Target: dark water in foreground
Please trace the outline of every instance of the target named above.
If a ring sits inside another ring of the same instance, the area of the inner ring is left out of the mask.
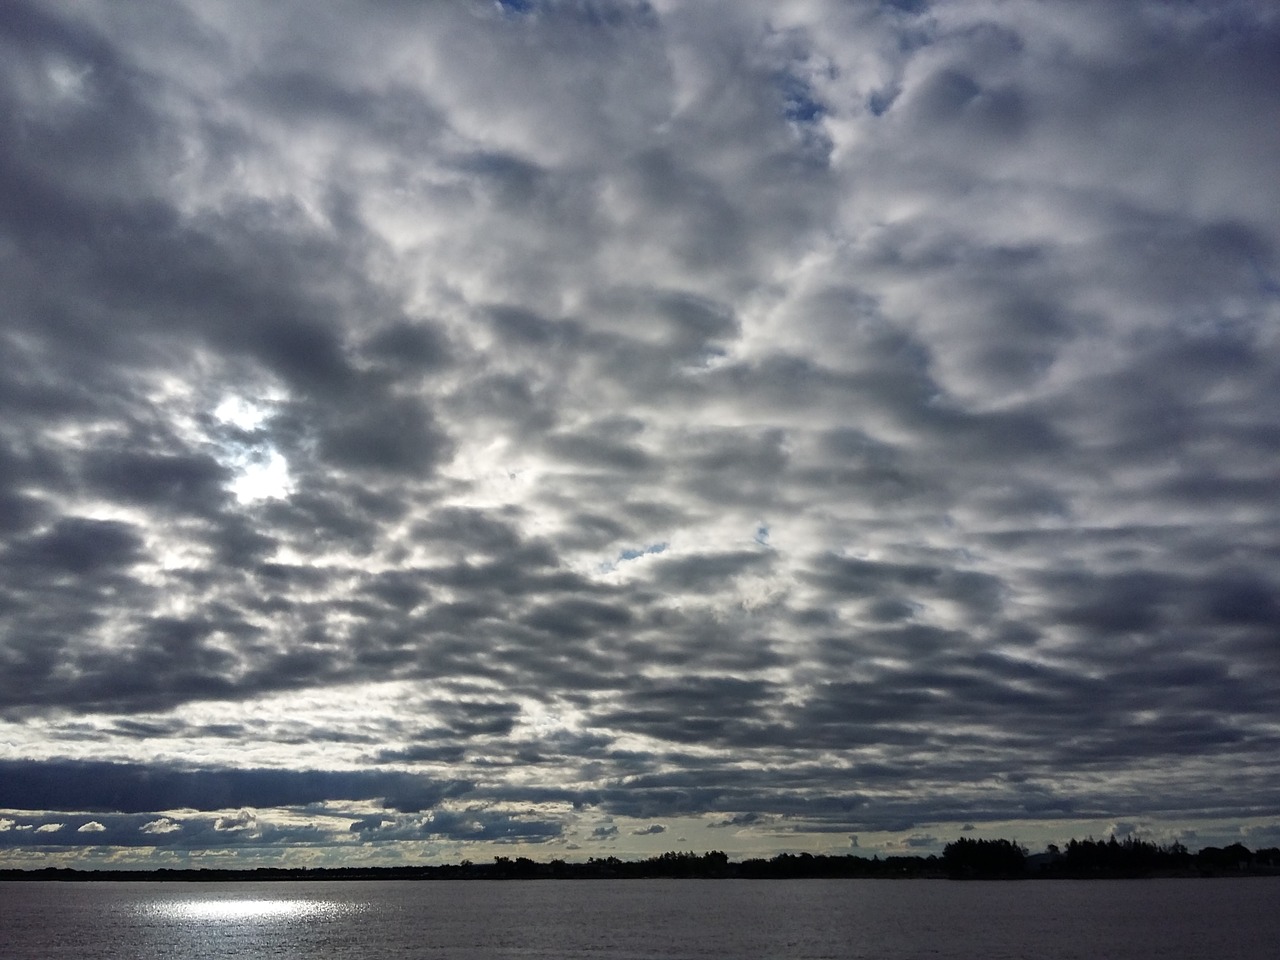
[[[0,955],[7,960],[127,958],[131,960],[231,958],[440,958],[446,960],[573,958],[670,958],[754,960],[957,958],[1089,958],[1213,958],[1217,960],[1274,960],[1280,950],[1280,878],[1249,879],[988,883],[860,880],[703,880],[481,882],[61,883],[0,883]]]

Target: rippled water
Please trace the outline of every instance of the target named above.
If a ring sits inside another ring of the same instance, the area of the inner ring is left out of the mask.
[[[145,883],[0,883],[0,954],[5,960],[205,958],[446,958],[450,960],[570,958],[732,958],[736,960],[847,958],[902,960],[909,958],[1026,958],[1274,960],[1280,939],[1280,878],[1201,880],[979,883],[911,880],[673,881]]]

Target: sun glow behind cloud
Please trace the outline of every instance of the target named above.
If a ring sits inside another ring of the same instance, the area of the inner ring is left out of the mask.
[[[239,440],[227,437],[214,440],[219,460],[235,473],[229,488],[239,503],[248,504],[264,500],[287,498],[295,487],[286,459],[268,439],[255,436],[273,416],[269,403],[263,403],[232,395],[225,398],[212,412],[217,421],[250,435],[251,439]]]

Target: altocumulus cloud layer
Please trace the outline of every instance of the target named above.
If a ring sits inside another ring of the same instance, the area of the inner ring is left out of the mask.
[[[962,826],[1060,838],[1087,827],[1276,841],[1280,614],[1280,18],[1273,3],[792,0],[461,0],[457,3],[7,2],[0,14],[0,854],[9,863],[206,854],[394,861],[506,850],[652,852],[685,842],[740,852],[927,844]]]

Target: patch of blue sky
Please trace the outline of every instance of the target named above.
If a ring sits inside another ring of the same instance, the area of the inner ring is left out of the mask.
[[[783,71],[777,75],[775,81],[784,99],[784,116],[791,122],[803,125],[813,124],[825,115],[827,109],[815,96],[808,82],[792,73]]]
[[[922,14],[929,10],[930,5],[929,0],[882,0],[882,6],[907,13],[912,14]]]
[[[636,549],[627,549],[620,552],[618,559],[620,561],[629,561],[634,560],[646,555],[657,554],[664,552],[668,547],[668,542],[662,542],[649,545],[645,547]]]
[[[494,0],[495,4],[506,14],[518,16],[527,14],[533,11],[536,4],[536,0]]]
[[[783,116],[797,136],[801,158],[823,165],[828,160],[832,144],[822,121],[828,112],[827,107],[816,95],[809,81],[790,70],[782,70],[774,75],[774,83],[781,96]]]
[[[874,116],[882,116],[893,104],[901,91],[896,88],[878,90],[871,93],[867,101],[867,107]]]
[[[1261,260],[1261,258],[1251,258],[1251,265],[1257,279],[1259,292],[1268,297],[1280,296],[1280,281],[1273,277]]]

